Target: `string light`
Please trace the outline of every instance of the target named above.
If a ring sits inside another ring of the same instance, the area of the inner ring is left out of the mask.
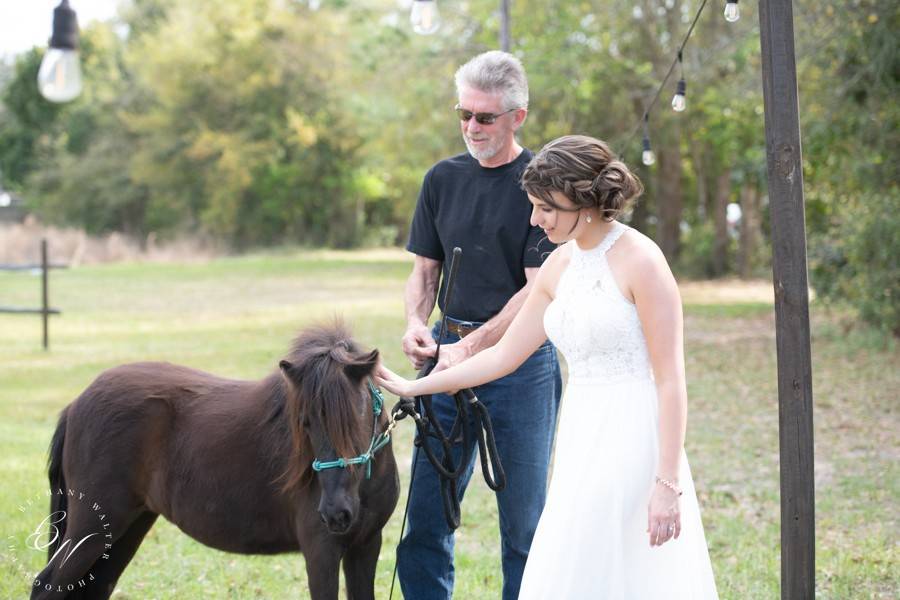
[[[680,68],[681,76],[677,84],[676,92],[671,103],[672,107],[675,112],[683,112],[686,108],[686,83],[683,72],[683,67],[682,52],[679,50],[677,58]]]
[[[740,17],[740,13],[738,5],[738,0],[726,0],[726,4],[724,12],[724,16],[727,22],[734,22],[738,21]]]
[[[642,144],[643,151],[642,152],[642,163],[647,166],[653,165],[656,161],[655,155],[651,148],[648,124],[648,115],[646,112],[643,119],[644,129]]]
[[[60,103],[71,101],[82,92],[82,77],[78,49],[79,36],[76,13],[69,5],[69,0],[62,0],[54,10],[53,25],[53,34],[40,66],[37,80],[39,90],[43,97],[52,102]]]
[[[410,16],[410,20],[414,31],[419,34],[428,35],[436,32],[440,26],[440,15],[438,9],[436,0],[415,0],[412,5]]]
[[[653,98],[646,107],[640,122],[636,124],[629,134],[624,143],[618,146],[624,149],[629,148],[637,133],[643,125],[644,132],[643,143],[642,162],[646,165],[651,165],[655,163],[655,157],[650,146],[648,122],[649,115],[670,78],[677,63],[681,63],[682,53],[708,1],[702,0],[698,9],[677,51],[677,56],[672,62],[665,76],[657,88]],[[682,67],[682,75],[676,90],[676,95],[673,99],[673,109],[677,110],[676,103],[676,98],[679,94],[684,97],[686,89],[686,83],[683,76],[683,64]],[[679,104],[685,99],[679,99]]]

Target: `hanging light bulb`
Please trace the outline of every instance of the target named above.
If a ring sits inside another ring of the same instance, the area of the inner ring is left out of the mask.
[[[671,103],[673,110],[677,112],[683,112],[686,108],[686,81],[684,77],[683,70],[682,52],[679,49],[678,56],[678,60],[681,71],[681,77],[677,84],[676,92]]]
[[[649,134],[649,127],[648,123],[649,115],[645,112],[643,116],[643,136],[642,145],[643,149],[642,156],[642,163],[648,166],[652,165],[656,162],[656,158],[651,148]]]
[[[53,33],[38,73],[38,84],[40,92],[48,101],[61,103],[71,101],[82,92],[82,80],[80,62],[77,50],[78,42],[78,29],[76,13],[70,8],[68,0],[62,0],[54,10]]]
[[[437,31],[440,26],[440,15],[438,9],[436,0],[415,0],[412,5],[410,16],[410,20],[414,31],[419,34],[428,35]]]
[[[726,0],[726,4],[724,12],[724,16],[727,22],[734,22],[738,21],[740,17],[740,13],[738,5],[738,0]]]
[[[642,143],[643,147],[642,158],[642,162],[644,165],[651,166],[656,162],[656,158],[654,153],[651,148],[650,143],[649,137],[645,132]]]
[[[686,90],[686,82],[683,77],[678,81],[676,93],[673,97],[672,102],[672,107],[675,112],[683,112],[686,108],[686,98],[685,94]]]

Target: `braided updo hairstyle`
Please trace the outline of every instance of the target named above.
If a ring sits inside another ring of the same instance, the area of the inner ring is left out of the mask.
[[[637,176],[630,171],[626,165],[615,157],[605,142],[589,136],[579,135],[570,135],[558,138],[545,145],[534,157],[523,172],[521,183],[527,194],[538,198],[557,210],[576,211],[585,208],[598,208],[603,219],[612,222],[627,206],[629,201],[643,193],[643,187]],[[577,206],[573,209],[561,208],[550,194],[555,191],[561,193]]]

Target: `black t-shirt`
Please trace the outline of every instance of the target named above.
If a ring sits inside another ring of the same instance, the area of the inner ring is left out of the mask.
[[[521,173],[532,158],[532,153],[525,148],[514,161],[496,168],[484,168],[467,152],[437,163],[425,175],[412,222],[407,250],[415,254],[443,262],[443,274],[438,298],[440,307],[450,317],[470,321],[486,321],[499,312],[508,301],[526,282],[524,267],[538,267],[555,247],[546,237],[541,229],[530,225],[531,204],[520,186]],[[453,248],[458,246],[463,250],[449,307],[442,306]]]

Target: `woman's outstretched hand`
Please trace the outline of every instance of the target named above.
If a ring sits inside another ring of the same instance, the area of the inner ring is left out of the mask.
[[[374,374],[375,381],[379,386],[400,397],[412,397],[412,382],[401,377],[383,365],[379,365]]]

